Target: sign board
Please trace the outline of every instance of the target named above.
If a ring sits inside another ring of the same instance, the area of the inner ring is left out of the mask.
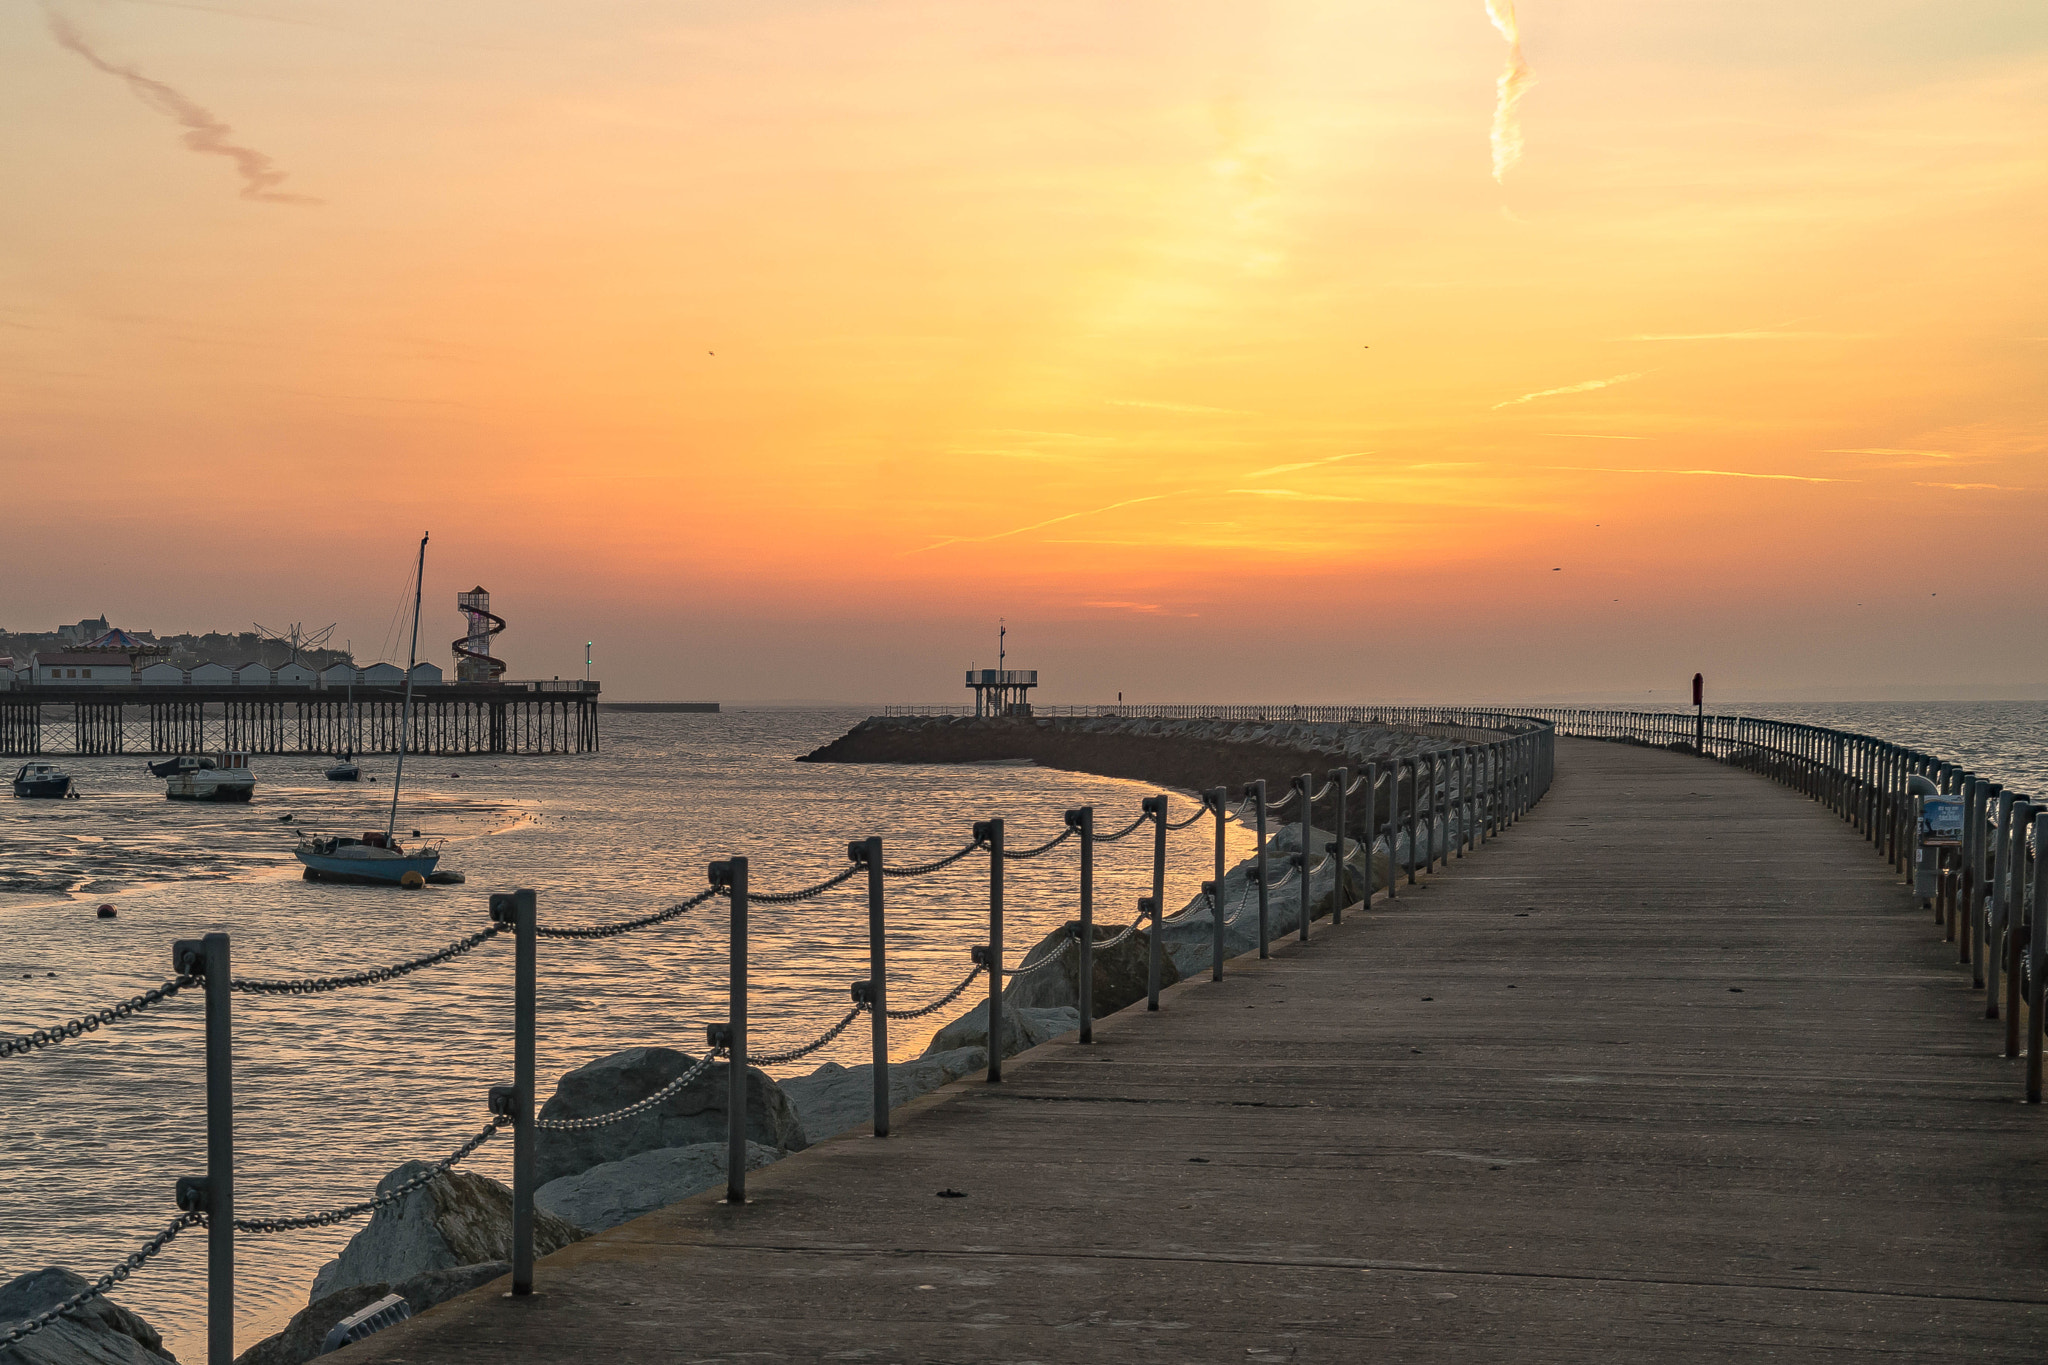
[[[1922,798],[1920,818],[1920,841],[1923,846],[1959,846],[1963,843],[1964,797],[1960,795],[1936,795]]]

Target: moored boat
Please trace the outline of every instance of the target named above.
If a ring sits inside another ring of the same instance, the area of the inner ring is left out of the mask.
[[[360,767],[353,759],[352,754],[337,755],[337,761],[325,770],[325,777],[331,781],[360,781]]]
[[[246,753],[225,750],[217,758],[183,755],[147,766],[152,774],[166,779],[166,798],[172,800],[215,801],[249,801],[256,783]]]
[[[70,794],[72,779],[62,768],[50,763],[31,762],[21,765],[13,779],[12,787],[14,796],[25,798],[60,799]]]
[[[369,831],[359,839],[344,837],[327,838],[307,837],[294,848],[294,856],[305,866],[304,877],[310,880],[397,884],[409,873],[417,873],[423,881],[434,875],[441,851],[435,845],[408,851],[399,841],[383,832]]]

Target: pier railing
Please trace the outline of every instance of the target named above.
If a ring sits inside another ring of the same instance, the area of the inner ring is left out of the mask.
[[[22,1035],[0,1038],[0,1060],[24,1060],[93,1032],[116,1029],[197,996],[204,1007],[207,1171],[175,1179],[175,1218],[100,1279],[34,1318],[0,1326],[2,1350],[113,1289],[190,1227],[206,1228],[208,1365],[233,1361],[235,1234],[283,1234],[342,1223],[403,1199],[509,1128],[513,1149],[512,1285],[515,1296],[533,1292],[537,1133],[606,1126],[651,1109],[708,1075],[727,1089],[727,1200],[743,1204],[747,1171],[746,1088],[750,1067],[785,1065],[825,1048],[866,1015],[873,1066],[873,1134],[890,1134],[889,1025],[931,1017],[986,980],[987,1084],[1001,1084],[1004,1058],[1004,986],[1075,957],[1080,1046],[1092,1043],[1094,955],[1147,933],[1147,1009],[1159,1009],[1166,924],[1206,911],[1213,923],[1210,976],[1220,981],[1226,968],[1226,929],[1256,912],[1259,957],[1270,953],[1270,894],[1299,879],[1298,938],[1309,939],[1314,879],[1335,868],[1329,917],[1341,922],[1349,860],[1363,853],[1363,901],[1448,865],[1513,825],[1548,790],[1554,768],[1554,728],[1547,720],[1488,711],[1412,707],[1373,715],[1497,735],[1366,763],[1362,772],[1303,773],[1278,797],[1261,781],[1209,790],[1179,819],[1170,792],[1146,797],[1128,824],[1099,833],[1093,805],[1065,810],[1059,835],[1033,848],[1010,848],[1000,816],[972,821],[964,843],[944,856],[917,863],[890,863],[880,836],[849,843],[844,868],[817,883],[782,891],[754,883],[762,863],[739,855],[710,863],[705,887],[676,905],[635,918],[595,925],[542,922],[533,889],[490,895],[488,923],[469,935],[390,966],[321,976],[235,976],[227,933],[172,944],[170,979],[132,998]],[[270,999],[387,986],[430,968],[478,959],[479,951],[505,937],[512,939],[513,1077],[481,1095],[486,1120],[440,1160],[405,1181],[338,1208],[245,1215],[236,1204],[233,1117],[233,1003],[237,995]],[[564,1120],[536,1115],[537,958],[542,939],[571,950],[629,933],[704,922],[692,913],[722,899],[728,944],[727,1018],[708,1027],[702,1056],[654,1092],[604,1114]],[[758,1043],[749,1022],[748,916],[753,905],[821,902],[835,892],[864,903],[870,959],[867,978],[850,983],[848,1006],[808,1036]],[[951,872],[986,878],[986,941],[969,947],[962,980],[931,1000],[899,1008],[891,1005],[886,943],[888,884]],[[1007,861],[1045,857],[1070,844],[1076,859],[1075,909],[1054,947],[1007,966],[1003,894]],[[1098,853],[1139,833],[1151,827],[1151,895],[1138,899],[1136,918],[1098,939],[1093,873]],[[1164,913],[1168,833],[1206,819],[1214,822],[1213,877],[1183,912]],[[1234,820],[1256,830],[1254,862],[1235,908],[1225,908],[1226,826]],[[1281,860],[1270,850],[1269,823],[1284,815],[1299,829],[1298,850]],[[1321,818],[1336,835],[1314,848]]]

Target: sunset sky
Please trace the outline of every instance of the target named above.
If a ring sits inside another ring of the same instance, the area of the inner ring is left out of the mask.
[[[1512,50],[1482,0],[700,1],[395,5],[387,0],[61,0],[0,6],[0,628],[46,629],[93,614],[158,632],[332,620],[365,660],[385,641],[419,532],[432,530],[423,654],[446,665],[455,591],[482,582],[512,624],[501,649],[516,677],[578,674],[587,639],[612,696],[948,701],[1008,618],[1013,664],[1043,669],[1045,701],[1673,698],[1699,668],[1723,697],[2048,696],[2048,7],[2035,0],[1527,0],[1516,12],[1527,75],[1497,180],[1493,129]]]

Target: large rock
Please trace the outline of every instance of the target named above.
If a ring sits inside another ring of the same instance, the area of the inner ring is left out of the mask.
[[[728,1065],[719,1062],[657,1107],[604,1127],[566,1132],[542,1130],[536,1136],[537,1179],[543,1184],[642,1152],[726,1140],[729,1075]],[[620,1109],[660,1091],[697,1062],[691,1055],[664,1047],[636,1047],[603,1057],[565,1075],[540,1112],[541,1119],[589,1118]],[[757,1069],[748,1068],[746,1131],[748,1140],[767,1147],[798,1151],[808,1144],[794,1108],[775,1082]]]
[[[512,1192],[495,1179],[455,1169],[373,1213],[370,1222],[351,1239],[339,1257],[323,1266],[312,1287],[309,1304],[348,1287],[379,1283],[394,1284],[427,1272],[511,1258]],[[537,1210],[534,1231],[535,1255],[543,1256],[584,1236],[580,1228]],[[423,1172],[428,1164],[413,1160],[396,1168],[378,1183],[380,1193]]]
[[[100,1295],[10,1347],[0,1349],[0,1361],[6,1365],[176,1365],[175,1357],[163,1349],[160,1335],[141,1317]],[[20,1276],[0,1288],[0,1327],[38,1315],[89,1286],[89,1281],[64,1267],[52,1267]]]
[[[1093,954],[1092,1009],[1096,1018],[1107,1016],[1149,995],[1150,934],[1140,931],[1109,948],[1098,946]],[[1003,994],[1005,1009],[1074,1009],[1078,1026],[1080,953],[1075,948],[1065,951],[1056,965],[1012,979]],[[1064,926],[1051,932],[1026,954],[1020,965],[1030,965],[1061,948],[1068,934]],[[1169,955],[1162,963],[1161,988],[1179,981],[1182,974]],[[1123,932],[1125,925],[1094,925],[1098,944]]]
[[[1079,1028],[1079,1014],[1074,1007],[1036,1008],[1011,1008],[1006,1005],[1002,1013],[1003,1039],[1002,1057],[1007,1057]],[[987,1001],[940,1029],[923,1054],[928,1058],[965,1049],[986,1049],[988,1045]]]
[[[283,1330],[259,1342],[238,1357],[234,1365],[298,1365],[320,1354],[328,1332],[342,1320],[394,1292],[405,1299],[413,1315],[510,1273],[510,1262],[496,1261],[424,1272],[393,1285],[380,1282],[343,1288],[320,1298],[294,1316]]]
[[[536,1190],[536,1205],[589,1231],[602,1231],[725,1183],[727,1167],[727,1142],[721,1141],[643,1152],[550,1182]],[[747,1169],[754,1170],[780,1159],[785,1151],[749,1142],[747,1146]]]
[[[873,1121],[873,1064],[850,1067],[828,1062],[809,1075],[780,1082],[783,1090],[797,1108],[807,1139],[813,1143]],[[889,1064],[890,1109],[987,1066],[986,1049],[972,1047]]]

